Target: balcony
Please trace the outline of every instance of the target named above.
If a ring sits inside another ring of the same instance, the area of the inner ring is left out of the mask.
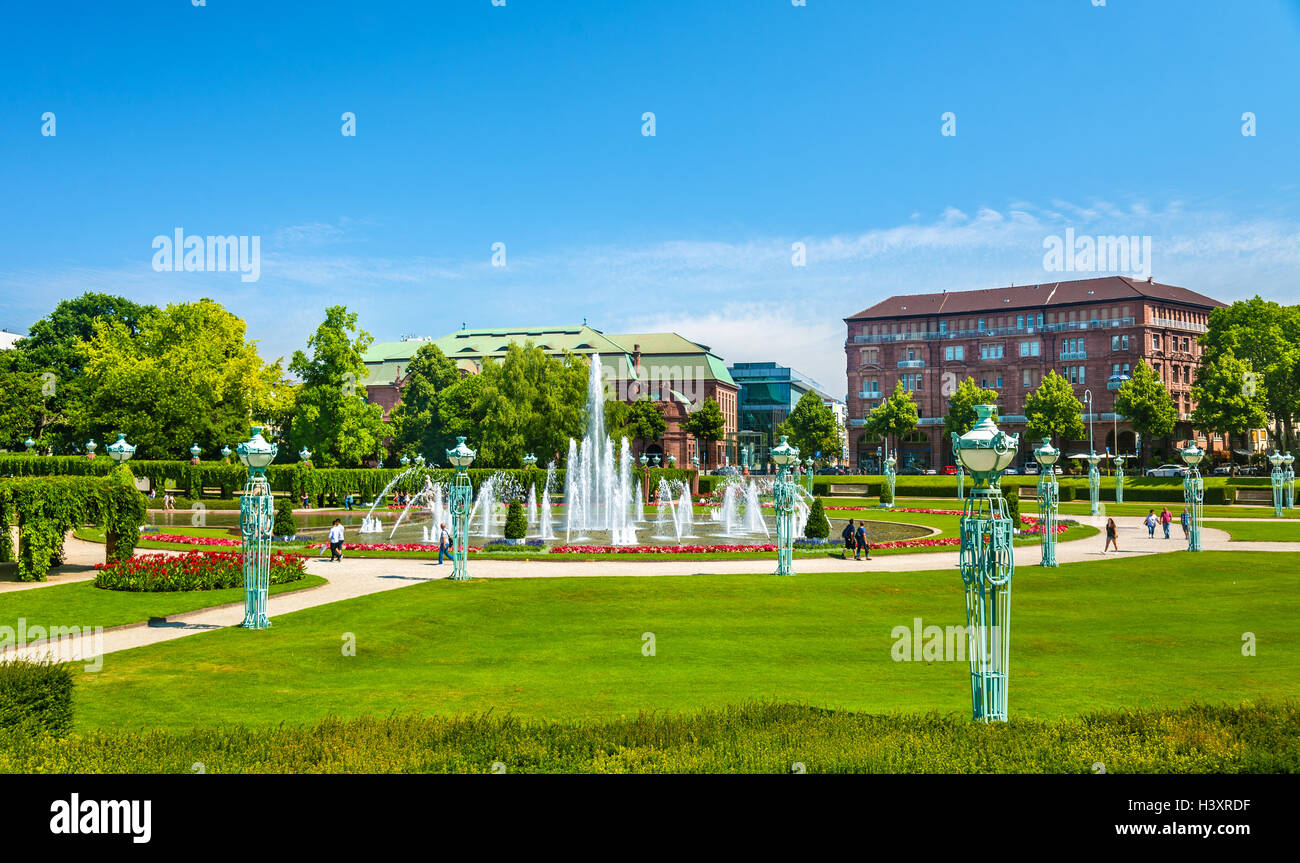
[[[849,423],[850,427],[859,428],[865,426],[866,421],[865,418],[850,418]]]
[[[1119,390],[1125,381],[1107,381],[1107,390]]]
[[[1000,423],[1023,424],[1027,422],[1027,417],[1024,415],[1012,414],[998,415],[998,422]]]
[[[862,391],[858,393],[858,398],[866,400],[879,400],[883,398],[881,391],[878,390],[874,391]]]
[[[920,369],[926,367],[926,360],[901,360],[897,362],[897,368],[902,369]]]
[[[1084,351],[1062,352],[1059,357],[1061,361],[1084,360],[1087,358],[1087,353],[1085,349]]]
[[[1171,319],[1155,318],[1151,321],[1154,326],[1188,331],[1200,333],[1207,332],[1208,327],[1204,325]]]
[[[852,344],[886,343],[929,340],[988,338],[1002,336],[1022,336],[1040,333],[1108,329],[1136,326],[1136,320],[1131,317],[1112,319],[1099,319],[1091,321],[1060,322],[1038,326],[990,328],[972,330],[926,331],[918,331],[903,333],[867,335],[857,335],[852,338]],[[1169,322],[1170,326],[1204,333],[1206,327],[1180,322]],[[1157,325],[1166,325],[1156,320]]]

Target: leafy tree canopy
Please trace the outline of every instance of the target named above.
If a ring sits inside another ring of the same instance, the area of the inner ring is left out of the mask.
[[[892,394],[867,415],[864,428],[867,434],[882,438],[887,442],[892,435],[896,441],[915,429],[919,421],[919,414],[911,392],[905,389],[902,382],[898,381]]]
[[[948,411],[944,419],[945,433],[949,436],[954,433],[962,436],[973,427],[977,419],[974,406],[978,404],[996,404],[1000,394],[995,390],[980,388],[970,376],[960,383],[950,398]]]
[[[1083,406],[1068,380],[1052,370],[1042,380],[1038,388],[1027,396],[1025,401],[1026,433],[1033,439],[1045,437],[1050,438],[1058,444],[1068,440],[1079,440],[1086,436],[1087,431],[1082,418]]]
[[[823,458],[836,459],[841,455],[843,444],[843,433],[834,413],[815,392],[809,390],[803,394],[793,411],[777,429],[777,433],[787,435],[791,444],[797,447],[805,457],[820,452]]]
[[[1126,381],[1116,393],[1114,404],[1115,411],[1128,419],[1136,432],[1140,433],[1145,441],[1172,434],[1177,418],[1177,411],[1169,392],[1150,366],[1140,358],[1131,375],[1130,380]]]

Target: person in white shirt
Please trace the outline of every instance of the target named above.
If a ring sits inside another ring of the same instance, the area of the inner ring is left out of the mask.
[[[329,543],[332,562],[341,560],[344,535],[344,530],[339,519],[335,519],[329,533]]]
[[[439,552],[437,565],[442,565],[444,556],[449,559],[453,559],[452,550],[452,539],[447,529],[446,522],[440,524]]]

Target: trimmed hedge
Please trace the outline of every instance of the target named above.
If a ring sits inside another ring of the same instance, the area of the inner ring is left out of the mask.
[[[21,729],[26,733],[37,734],[44,732],[61,736],[71,730],[73,719],[73,676],[67,664],[56,662],[34,662],[12,660],[0,662],[0,730]]]

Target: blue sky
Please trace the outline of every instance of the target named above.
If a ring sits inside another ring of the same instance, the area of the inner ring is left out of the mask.
[[[844,390],[843,318],[890,294],[1062,279],[1043,268],[1043,239],[1065,232],[1151,236],[1153,276],[1227,300],[1258,294],[1300,302],[1300,1],[1029,0],[994,3],[748,0],[744,2],[474,0],[368,3],[155,2],[27,4],[9,11],[0,46],[0,327],[20,332],[60,300],[94,288],[157,303],[211,295],[245,318],[268,360],[301,346],[328,304],[346,302],[378,340],[478,326],[588,322],[608,332],[674,329],[736,360],[775,360],[800,367],[835,392]],[[261,280],[243,284],[237,274],[154,272],[152,239],[182,227],[187,233],[260,236]],[[491,266],[492,244],[506,243],[506,267]],[[343,111],[356,113],[356,136],[341,135]],[[806,244],[807,266],[791,266],[794,242]],[[1242,136],[1242,113],[1255,113],[1257,135]],[[956,136],[941,135],[943,113],[956,114]],[[656,114],[656,136],[641,135],[645,111]],[[55,113],[56,136],[41,135],[44,113]]]

